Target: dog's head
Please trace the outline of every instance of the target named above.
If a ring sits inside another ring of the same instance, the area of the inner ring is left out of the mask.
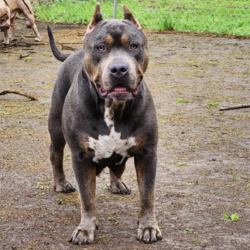
[[[0,31],[4,31],[9,29],[10,27],[10,9],[6,6],[0,6]]]
[[[91,80],[95,85],[100,97],[112,99],[114,101],[125,101],[134,98],[140,91],[140,85],[143,78],[143,73],[147,70],[148,61],[147,42],[146,37],[142,31],[139,23],[134,17],[127,7],[123,5],[124,19],[120,20],[103,20],[99,4],[97,4],[92,20],[88,26],[83,43],[85,54],[84,62],[86,70]]]

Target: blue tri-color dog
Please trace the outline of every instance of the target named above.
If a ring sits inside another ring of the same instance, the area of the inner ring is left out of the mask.
[[[123,6],[124,14],[124,20],[103,20],[99,3],[84,37],[83,48],[68,56],[61,53],[56,47],[51,30],[48,28],[51,46],[54,56],[61,61],[65,61],[60,70],[53,93],[49,119],[49,128],[51,139],[51,145],[50,152],[54,175],[55,190],[59,192],[71,192],[76,191],[65,178],[63,167],[63,152],[66,141],[71,151],[73,168],[80,192],[81,208],[81,222],[72,235],[71,240],[74,244],[87,244],[93,242],[98,223],[95,202],[96,176],[107,166],[110,170],[110,188],[113,193],[130,194],[130,189],[122,178],[126,162],[129,157],[134,157],[140,195],[141,205],[139,216],[138,239],[147,243],[151,243],[163,239],[155,215],[154,194],[157,158],[157,145],[158,137],[156,116],[154,104],[150,93],[143,79],[143,75],[148,65],[147,41],[139,23],[125,5]]]

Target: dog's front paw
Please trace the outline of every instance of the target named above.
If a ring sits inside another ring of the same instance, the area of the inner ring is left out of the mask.
[[[122,195],[130,194],[131,192],[131,190],[125,182],[121,179],[114,179],[116,180],[112,180],[111,183],[110,187],[110,191],[115,194],[124,194]]]
[[[77,190],[66,180],[65,180],[55,183],[54,188],[56,192],[60,192],[65,193],[75,192]]]
[[[97,227],[95,223],[91,225],[86,225],[81,224],[76,228],[71,237],[69,241],[76,245],[81,245],[90,244],[94,242],[95,232],[95,230]]]
[[[10,44],[10,42],[6,40],[7,41],[3,41],[3,43],[2,41],[3,47],[8,47]]]
[[[160,230],[157,224],[157,222],[153,223],[150,225],[152,223],[148,223],[144,224],[145,223],[140,223],[139,226],[137,235],[137,239],[146,243],[152,243],[157,241],[162,240],[162,235]]]

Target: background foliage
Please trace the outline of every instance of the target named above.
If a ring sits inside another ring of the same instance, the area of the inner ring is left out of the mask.
[[[144,28],[155,30],[173,30],[178,31],[207,32],[224,34],[241,35],[250,36],[250,0],[156,0],[126,0],[122,1],[118,1],[118,18],[122,18],[122,9],[121,4],[126,4],[133,12]],[[91,19],[96,2],[101,2],[102,11],[105,18],[113,18],[114,0],[101,1],[87,0],[34,0],[33,7],[40,20],[50,21],[64,23],[82,23],[87,24]]]

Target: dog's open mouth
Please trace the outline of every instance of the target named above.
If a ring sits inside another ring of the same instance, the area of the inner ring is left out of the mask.
[[[113,90],[108,91],[103,88],[99,83],[96,83],[98,89],[101,96],[104,98],[108,96],[111,97],[122,98],[126,98],[130,97],[135,96],[139,93],[141,80],[138,83],[136,88],[134,89],[130,89],[126,87],[122,84],[119,84],[112,89]]]

